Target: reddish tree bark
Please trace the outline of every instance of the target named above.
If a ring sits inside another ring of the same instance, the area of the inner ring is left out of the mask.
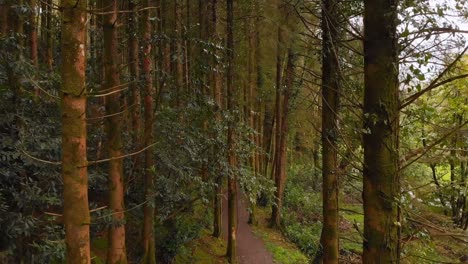
[[[228,236],[227,255],[229,263],[237,263],[237,251],[236,253],[237,239],[237,176],[234,174],[230,174],[228,180]],[[235,98],[236,94],[234,90],[233,83],[234,69],[233,71],[234,55],[234,40],[233,31],[234,25],[233,4],[233,0],[227,0],[227,59],[226,85],[227,93],[227,109],[232,113],[235,108]],[[234,170],[236,166],[235,147],[235,122],[232,117],[228,124],[227,145],[228,150],[227,157],[231,170]]]
[[[141,137],[142,139],[141,108],[141,104],[140,81],[139,83],[140,76],[139,53],[138,27],[136,19],[136,13],[137,7],[134,0],[128,0],[128,10],[133,12],[129,13],[128,22],[128,50],[129,70],[131,78],[131,83],[129,87],[131,91],[132,116],[132,134],[137,150],[142,147]],[[135,168],[139,168],[141,164],[140,154],[135,157]]]
[[[86,126],[86,89],[85,80],[86,58],[86,11],[87,1],[61,0],[62,11],[62,55],[63,59],[62,68],[61,104],[62,108],[62,164],[64,207],[64,215],[66,254],[67,263],[86,264],[91,264],[89,227],[90,223],[90,216],[88,202],[88,186],[86,144],[87,137]]]
[[[282,105],[281,122],[281,127],[280,131],[281,135],[280,140],[277,145],[277,161],[275,171],[275,184],[276,188],[275,195],[275,199],[276,205],[272,207],[274,210],[272,214],[272,226],[276,227],[280,226],[283,197],[286,178],[286,169],[287,155],[286,151],[287,147],[288,129],[289,102],[294,80],[294,64],[295,56],[291,48],[288,49],[288,54],[286,70],[284,96]]]
[[[154,92],[152,74],[153,63],[151,53],[152,48],[151,41],[151,32],[152,28],[151,23],[151,10],[147,10],[143,12],[142,19],[142,44],[143,49],[142,66],[142,72],[144,80],[144,142],[145,146],[153,145],[154,137],[153,125],[154,119],[154,100],[153,96]],[[145,151],[145,197],[143,231],[143,249],[144,253],[143,262],[145,264],[152,264],[156,263],[154,224],[155,211],[154,200],[155,177],[154,166],[153,150],[150,148]],[[152,0],[145,0],[144,5],[148,7],[151,6]]]
[[[214,70],[211,74],[210,83],[211,81],[211,88],[215,102],[217,107],[215,117],[217,122],[221,122],[221,112],[223,108],[222,101],[222,76],[220,72],[220,65],[216,60],[212,60],[212,66]],[[223,181],[221,175],[215,175],[215,181],[216,185],[214,197],[214,207],[213,230],[213,237],[220,237],[222,233],[222,183]],[[218,21],[217,12],[217,0],[212,0],[208,8],[208,11],[211,17],[210,36],[211,41],[215,43],[219,42],[219,38],[217,30]],[[219,50],[214,51],[219,55]]]
[[[30,7],[29,14],[29,25],[28,34],[30,53],[30,57],[31,61],[34,66],[38,67],[38,33],[37,29],[36,12],[37,4],[36,0],[29,0],[29,9]],[[36,90],[36,93],[38,93],[38,90]]]
[[[45,0],[47,4],[46,5],[46,27],[45,25],[46,30],[45,34],[46,48],[46,52],[45,50],[46,56],[46,63],[49,69],[52,69],[53,65],[53,40],[52,27],[53,9],[51,8],[52,2],[52,0]]]
[[[103,19],[104,49],[104,64],[105,78],[103,86],[105,90],[114,92],[106,98],[106,114],[111,116],[106,117],[106,128],[108,151],[110,157],[108,177],[109,193],[109,208],[112,212],[112,219],[114,223],[108,228],[108,238],[107,263],[127,263],[125,240],[125,222],[124,207],[123,159],[118,157],[123,156],[122,127],[122,123],[121,116],[118,114],[121,110],[120,98],[121,92],[118,91],[120,83],[120,78],[118,66],[119,62],[118,38],[116,25],[118,16],[118,9],[117,0],[104,0],[103,2],[106,12]]]

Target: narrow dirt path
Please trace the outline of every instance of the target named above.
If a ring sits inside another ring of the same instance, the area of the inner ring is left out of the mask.
[[[274,262],[271,254],[267,250],[265,245],[261,238],[255,236],[251,227],[248,223],[249,215],[247,209],[246,199],[244,199],[244,195],[238,190],[238,215],[237,246],[238,262],[241,264],[273,264]],[[227,240],[228,213],[227,206],[227,194],[225,192],[223,204],[223,237]]]

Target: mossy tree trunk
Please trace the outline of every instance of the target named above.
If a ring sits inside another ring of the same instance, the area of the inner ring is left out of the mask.
[[[339,64],[337,55],[338,35],[338,1],[334,0],[323,0],[322,5],[322,128],[321,132],[322,146],[322,169],[323,185],[322,189],[323,201],[323,225],[320,242],[323,263],[338,263],[339,257],[339,238],[338,231],[339,217],[338,212],[339,208],[338,195],[338,164],[337,160],[338,148],[338,119],[340,90],[340,83]]]
[[[119,62],[118,35],[117,29],[118,7],[117,0],[104,0],[105,14],[103,20],[104,48],[104,66],[105,76],[103,88],[107,91],[113,93],[106,97],[106,114],[109,115],[106,119],[106,129],[108,150],[108,154],[110,158],[108,170],[109,208],[113,213],[112,218],[113,222],[108,229],[108,240],[107,263],[127,263],[125,240],[125,230],[123,171],[123,159],[118,157],[122,156],[123,143],[122,140],[122,122],[120,113],[121,109],[120,99],[121,93],[118,91],[120,83],[120,78],[118,66]]]
[[[363,139],[364,153],[364,180],[363,191],[364,213],[364,232],[363,263],[399,263],[399,199],[400,187],[398,169],[399,94],[399,83],[398,78],[399,68],[398,64],[397,23],[397,0],[364,0],[364,28],[365,38],[364,42],[365,84],[364,107],[364,130],[369,132],[364,133]]]
[[[90,217],[88,201],[88,185],[86,149],[87,145],[86,116],[86,89],[85,80],[86,58],[86,15],[87,1],[61,0],[62,16],[62,72],[61,100],[62,110],[61,118],[62,126],[62,164],[64,207],[64,215],[66,254],[67,263],[86,264],[91,264],[90,249],[90,238],[89,233]]]

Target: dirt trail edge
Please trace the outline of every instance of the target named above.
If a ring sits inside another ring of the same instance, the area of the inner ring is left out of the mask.
[[[251,227],[248,223],[249,215],[247,208],[248,208],[246,200],[242,192],[238,192],[238,211],[237,209],[238,217],[237,244],[238,264],[271,264],[275,263],[271,254],[267,250],[265,245],[261,238],[254,235]],[[227,192],[225,192],[223,202],[223,238],[227,240],[228,213],[227,206]]]

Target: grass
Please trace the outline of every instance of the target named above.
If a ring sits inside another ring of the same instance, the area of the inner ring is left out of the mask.
[[[341,234],[340,245],[341,243],[342,250],[348,251],[358,255],[362,253],[362,239],[361,235],[363,233],[364,219],[363,209],[361,204],[348,204],[342,203],[340,209],[340,214],[344,219],[348,223],[342,223],[340,230]],[[356,228],[357,227],[361,233],[360,234]]]
[[[421,263],[419,264],[446,263],[459,263],[458,259],[453,259],[441,253],[439,249],[434,241],[424,240],[415,240],[407,244],[404,248],[405,253],[402,257],[402,263],[404,264]]]
[[[254,233],[261,238],[264,242],[268,251],[272,254],[274,261],[279,264],[305,264],[310,263],[308,259],[294,244],[289,241],[282,235],[280,231],[272,229],[268,227],[268,221],[269,215],[267,209],[259,207],[256,212],[257,213],[258,225],[253,227]]]

